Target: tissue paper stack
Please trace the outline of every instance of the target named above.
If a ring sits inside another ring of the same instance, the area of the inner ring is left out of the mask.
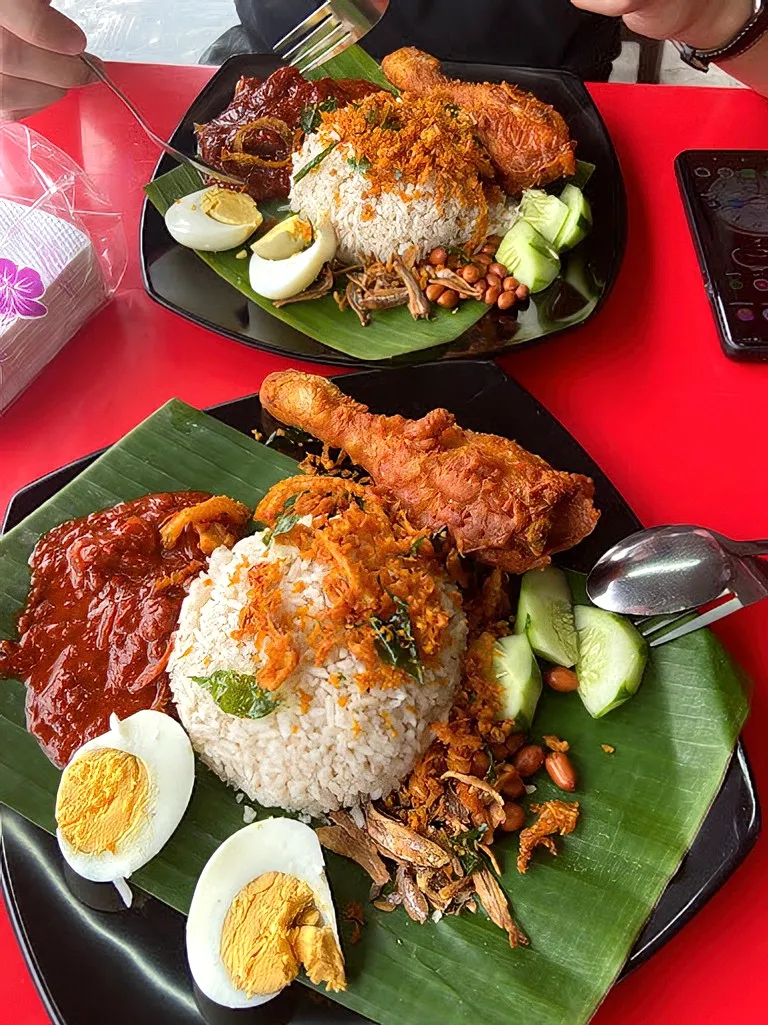
[[[99,261],[88,236],[69,222],[39,209],[0,197],[0,412],[9,405],[107,298],[107,291]]]

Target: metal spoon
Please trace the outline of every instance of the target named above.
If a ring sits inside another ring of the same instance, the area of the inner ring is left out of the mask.
[[[179,163],[192,167],[201,174],[226,183],[236,185],[244,185],[243,180],[233,175],[220,171],[198,158],[194,158],[176,149],[164,140],[153,131],[141,113],[127,96],[114,82],[106,72],[99,62],[95,60],[88,53],[80,53],[80,59],[113,93],[124,104],[147,135],[158,147],[173,158]]]
[[[768,540],[745,542],[734,541],[708,529],[692,525],[673,525],[651,528],[635,533],[613,547],[596,563],[587,580],[587,591],[591,600],[601,608],[622,614],[648,616],[682,612],[714,601],[729,591],[742,593],[744,574],[744,558],[768,553]]]

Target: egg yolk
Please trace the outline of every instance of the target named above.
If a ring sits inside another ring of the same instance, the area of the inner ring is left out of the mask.
[[[64,772],[57,799],[56,814],[57,823],[64,837],[73,849],[82,854],[95,855],[114,852],[120,842],[131,836],[146,820],[150,793],[149,776],[144,762],[134,755],[118,749],[102,748],[90,752],[76,759]]]
[[[263,219],[253,199],[247,194],[234,192],[220,187],[213,187],[203,194],[200,204],[204,213],[222,223],[230,225],[253,225],[254,229],[259,226]]]
[[[346,988],[343,958],[332,929],[322,925],[312,889],[304,882],[291,875],[277,872],[270,872],[253,880],[240,890],[227,911],[221,934],[221,957],[233,985],[250,997],[256,994],[270,994],[281,990],[295,979],[302,964],[311,982],[316,984],[325,983],[328,990],[341,990]]]

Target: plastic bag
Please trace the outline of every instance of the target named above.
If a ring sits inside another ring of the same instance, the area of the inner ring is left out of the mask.
[[[127,248],[121,218],[80,167],[43,137],[21,124],[4,124],[0,126],[0,412],[4,411],[90,317],[106,304],[120,283],[127,263]]]

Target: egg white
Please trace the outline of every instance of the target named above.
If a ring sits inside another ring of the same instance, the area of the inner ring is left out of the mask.
[[[260,255],[262,249],[257,242],[253,245],[249,266],[249,278],[252,289],[259,294],[274,301],[290,298],[304,291],[316,279],[324,264],[334,258],[338,246],[335,232],[329,220],[314,226],[314,240],[310,246],[283,259],[267,259]]]
[[[146,820],[127,842],[119,844],[114,852],[87,854],[74,850],[59,828],[56,834],[62,855],[73,870],[83,878],[96,882],[114,882],[123,895],[127,888],[121,885],[124,880],[154,857],[167,842],[178,826],[190,800],[194,782],[194,754],[189,740],[181,725],[169,716],[155,710],[142,710],[121,721],[114,714],[110,718],[110,731],[78,748],[67,767],[87,753],[104,748],[111,748],[134,755],[145,764],[149,780],[150,794]]]
[[[171,204],[165,215],[166,227],[173,238],[181,245],[202,251],[219,252],[231,249],[243,244],[255,231],[253,224],[240,225],[226,224],[216,220],[205,212],[201,205],[202,198],[209,189],[203,189],[186,196]]]
[[[296,877],[312,889],[322,925],[331,927],[338,943],[338,928],[330,889],[326,878],[322,850],[314,830],[300,822],[285,818],[272,818],[253,823],[230,836],[214,853],[201,873],[191,902],[186,929],[187,956],[192,975],[198,987],[209,999],[222,1006],[233,1008],[253,1007],[272,1000],[280,991],[266,995],[256,994],[250,998],[242,991],[233,986],[221,957],[221,935],[228,908],[241,889],[253,880],[269,872],[280,872]]]

